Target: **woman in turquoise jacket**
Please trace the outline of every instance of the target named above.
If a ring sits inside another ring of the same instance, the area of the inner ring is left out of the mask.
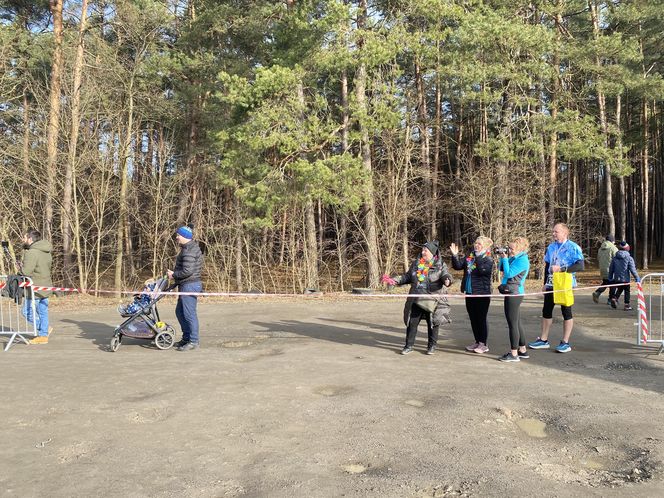
[[[520,307],[523,300],[525,291],[524,284],[530,268],[530,264],[528,256],[529,242],[525,237],[517,237],[509,246],[510,257],[502,253],[498,268],[504,273],[498,290],[505,295],[504,308],[509,330],[511,351],[501,357],[499,361],[514,362],[529,358],[526,346],[525,333],[520,314]]]

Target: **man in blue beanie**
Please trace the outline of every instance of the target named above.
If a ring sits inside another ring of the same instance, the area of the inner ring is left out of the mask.
[[[176,259],[175,268],[167,271],[169,278],[173,279],[178,286],[179,292],[188,293],[198,293],[202,291],[201,272],[203,261],[203,255],[198,243],[193,240],[193,229],[189,226],[180,226],[176,232],[176,239],[181,249]],[[187,351],[197,349],[199,345],[199,325],[196,308],[197,304],[197,295],[179,295],[176,307],[176,315],[182,331],[182,338],[176,345],[178,351]]]

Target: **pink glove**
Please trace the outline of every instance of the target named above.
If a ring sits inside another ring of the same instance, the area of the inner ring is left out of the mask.
[[[381,283],[393,286],[396,285],[396,281],[386,274],[384,274],[381,278]]]

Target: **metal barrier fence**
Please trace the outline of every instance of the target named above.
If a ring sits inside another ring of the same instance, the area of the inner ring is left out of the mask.
[[[637,345],[660,344],[659,355],[664,351],[664,273],[650,273],[641,278],[641,284],[643,292],[639,293],[638,302],[638,318]]]
[[[34,299],[25,300],[25,292],[32,284],[31,278],[25,277],[21,277],[17,280],[13,280],[11,276],[0,275],[0,335],[9,336],[9,339],[3,350],[8,351],[15,343],[22,342],[28,345],[28,339],[24,336],[30,336],[35,337],[37,334],[37,318],[35,303]],[[32,322],[28,321],[27,317],[28,313],[34,318]],[[30,305],[30,309],[26,308]]]

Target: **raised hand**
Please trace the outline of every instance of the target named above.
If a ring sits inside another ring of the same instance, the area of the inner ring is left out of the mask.
[[[381,283],[392,286],[396,285],[396,281],[386,274],[384,274],[381,278]]]
[[[454,243],[451,243],[449,247],[450,250],[453,256],[455,256],[458,254],[459,250],[458,246]]]

